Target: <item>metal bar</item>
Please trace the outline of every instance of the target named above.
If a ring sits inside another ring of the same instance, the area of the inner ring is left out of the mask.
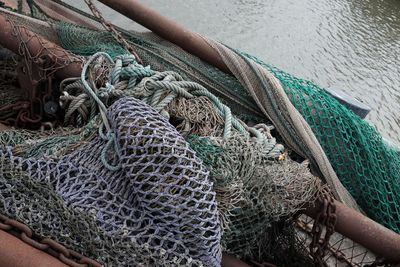
[[[367,217],[358,212],[335,200],[337,221],[336,223],[335,230],[344,236],[360,244],[375,254],[384,258],[391,263],[400,263],[400,235],[392,231]],[[304,213],[315,219],[321,207],[319,204],[314,207],[308,208]]]
[[[8,233],[0,229],[0,267],[68,267],[65,264],[43,251],[41,251],[25,243],[19,239]]]
[[[225,253],[223,253],[222,257],[222,261],[221,266],[224,267],[249,267],[251,266],[241,261],[235,257],[227,254]]]
[[[46,0],[35,0],[35,4],[39,6],[46,14],[47,15],[53,18],[81,25],[85,26],[92,29],[96,29],[98,28],[87,20],[85,20],[77,15],[73,12],[66,8],[64,8],[58,4],[52,1]]]
[[[114,0],[99,0],[102,2],[146,27],[162,37],[180,46],[188,52],[193,54],[215,66],[223,70],[227,71],[228,69],[218,54],[200,37],[196,34],[190,31],[185,29],[174,22],[164,17],[155,11],[141,4],[135,0],[118,1]],[[370,219],[340,203],[335,201],[337,209],[337,218],[336,231],[362,245],[376,254],[383,257],[392,262],[400,262],[400,236]],[[4,17],[0,15],[0,43],[5,47],[15,52],[18,52],[18,40],[12,33],[11,27]],[[71,64],[56,73],[62,78],[73,77],[79,77],[81,69],[80,64]],[[40,42],[30,42],[28,48],[35,54],[39,52],[41,48]],[[310,208],[304,212],[315,219],[319,207],[318,206],[315,208]]]
[[[57,58],[65,57],[68,53],[55,44],[39,36],[28,30],[23,30],[21,33],[22,38],[29,41],[26,45],[29,50],[31,55],[36,55],[39,57],[43,56],[47,57],[54,62],[57,62]],[[13,33],[13,29],[11,24],[7,20],[5,16],[0,13],[0,45],[12,51],[17,54],[20,54],[20,41],[17,36]],[[64,67],[60,64],[60,69],[56,71],[56,75],[61,78],[74,77],[79,77],[81,72],[81,62],[73,62],[68,65]],[[46,44],[46,48],[50,53],[46,53],[45,49],[43,49],[43,44]]]
[[[229,69],[215,50],[200,36],[198,34],[186,29],[173,21],[163,16],[159,13],[135,0],[127,0],[123,1],[115,0],[99,0],[99,1],[122,14],[138,23],[165,39],[177,45],[189,53],[194,55],[214,66],[227,73],[231,73]]]

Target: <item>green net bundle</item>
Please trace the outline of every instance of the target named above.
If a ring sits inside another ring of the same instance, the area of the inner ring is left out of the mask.
[[[324,90],[311,82],[299,79],[246,54],[242,54],[267,68],[280,81],[292,103],[308,122],[330,161],[340,180],[355,199],[361,208],[373,219],[399,233],[400,229],[400,181],[400,157],[398,153],[384,143],[380,134],[371,126],[342,105]],[[247,107],[251,99],[245,89],[233,78],[191,56],[168,42],[157,42],[157,37],[151,35],[133,33],[126,33],[128,39],[133,42],[141,57],[147,62],[157,62],[151,66],[158,70],[171,69],[179,69],[182,75],[191,79],[197,74],[195,80],[203,84],[211,85],[211,91],[218,95],[223,90],[222,99],[231,106],[236,113],[249,114],[254,118],[260,118],[259,112],[254,112]],[[98,47],[98,38],[94,44],[84,37],[90,31],[70,25],[63,24],[58,31],[63,47],[80,53],[71,46],[69,38],[73,33],[76,41],[79,38],[89,46]],[[111,54],[119,52],[112,45],[104,50]],[[242,104],[236,104],[228,94],[235,94]],[[72,33],[65,34],[68,30]]]
[[[77,251],[110,266],[140,266],[144,265],[167,266],[220,266],[221,252],[226,251],[244,259],[281,261],[284,266],[293,266],[293,261],[309,262],[308,254],[297,241],[292,217],[305,206],[314,203],[320,189],[318,178],[311,174],[307,165],[287,159],[278,160],[284,152],[284,147],[276,142],[270,133],[271,127],[263,124],[250,127],[231,113],[230,108],[201,85],[186,79],[174,71],[158,71],[139,65],[131,55],[110,56],[104,52],[86,58],[83,75],[87,80],[71,79],[61,82],[58,94],[65,114],[51,125],[55,129],[32,131],[11,128],[0,132],[1,180],[3,194],[0,198],[2,213],[28,224],[41,236],[49,236]],[[207,148],[202,149],[194,143],[195,136],[209,140],[220,154],[210,154]],[[278,256],[289,251],[294,257],[289,260]],[[82,236],[76,236],[77,229],[87,230]],[[21,203],[28,202],[31,196],[36,198],[24,207]],[[117,250],[109,248],[118,243]],[[208,163],[206,157],[212,157]]]
[[[95,232],[89,234],[100,239],[92,251],[75,242],[76,236],[60,240],[77,250],[112,265],[126,264],[126,256],[116,253],[107,254],[109,243],[119,243],[122,250],[136,255],[129,260],[138,264],[173,265],[174,261],[186,265],[219,265],[221,249],[245,259],[270,260],[284,266],[308,266],[309,256],[298,241],[293,224],[294,217],[304,206],[314,202],[321,188],[319,181],[310,171],[308,165],[291,160],[282,146],[271,136],[271,123],[260,110],[243,84],[237,79],[220,71],[159,37],[148,33],[124,32],[124,36],[136,49],[144,62],[144,66],[137,64],[122,46],[107,32],[51,20],[52,31],[46,33],[72,54],[86,57],[88,85],[79,78],[60,84],[60,100],[65,116],[57,129],[38,133],[21,130],[9,130],[0,133],[0,143],[13,146],[2,152],[2,183],[14,183],[11,194],[23,195],[19,202],[28,201],[29,195],[17,187],[18,181],[14,176],[20,176],[33,183],[46,183],[46,189],[59,198],[58,202],[67,202],[66,207],[46,205],[32,207],[39,214],[49,210],[60,209],[68,213],[71,222],[75,222],[74,216],[87,213],[94,215],[83,219]],[[399,233],[400,229],[400,155],[386,145],[377,131],[350,111],[313,83],[296,78],[249,55],[232,50],[236,54],[260,64],[280,81],[289,99],[310,126],[340,180],[364,211],[373,219]],[[53,229],[40,229],[37,218],[25,218],[12,208],[8,215],[31,224],[43,236],[62,237],[64,233]],[[61,214],[51,213],[48,221],[60,220]],[[2,209],[7,210],[10,204],[5,196]],[[176,227],[177,214],[181,215],[182,226]],[[73,227],[63,225],[65,230],[75,234]],[[162,230],[152,226],[162,221]],[[145,212],[136,210],[141,205],[145,206]],[[133,185],[133,192],[129,181],[141,181]],[[90,95],[88,88],[93,91],[97,99]],[[68,188],[80,189],[71,194]],[[75,179],[80,174],[87,180]],[[108,107],[104,111],[98,101]],[[118,233],[127,239],[119,240]],[[105,116],[110,123],[106,128]],[[107,178],[112,186],[107,188]],[[141,200],[133,198],[138,193]],[[285,134],[279,127],[281,137]],[[113,194],[104,194],[109,189]]]
[[[362,209],[373,219],[400,234],[400,154],[384,142],[377,130],[331,97],[326,91],[311,82],[296,78],[289,74],[252,58],[270,70],[281,82],[292,103],[301,113],[313,130],[342,183],[355,199]]]

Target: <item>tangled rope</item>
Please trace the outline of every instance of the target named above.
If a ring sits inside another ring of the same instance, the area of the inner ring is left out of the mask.
[[[268,144],[265,153],[275,155],[280,154],[284,149],[282,145],[276,144],[275,139],[268,135],[269,129],[260,132],[260,127],[248,127],[245,123],[233,116],[231,110],[203,86],[195,82],[186,81],[177,73],[172,71],[158,72],[137,63],[133,55],[127,55],[117,56],[114,61],[107,53],[97,52],[84,65],[80,79],[62,81],[62,85],[73,81],[65,87],[60,99],[60,105],[67,108],[64,121],[66,123],[70,122],[73,115],[77,113],[76,120],[79,125],[95,116],[97,109],[100,113],[103,123],[99,130],[99,135],[108,142],[102,153],[101,157],[104,165],[111,170],[117,170],[120,166],[116,164],[110,164],[107,159],[108,150],[113,149],[118,157],[119,153],[118,145],[115,140],[115,135],[110,128],[106,115],[106,104],[124,96],[131,96],[142,100],[168,119],[171,117],[167,107],[177,98],[193,99],[200,97],[205,97],[211,102],[214,109],[224,119],[223,132],[223,139],[229,139],[235,131],[248,138],[252,137],[255,141]],[[97,64],[106,64],[113,68],[109,68],[109,80],[97,88],[93,77],[99,74]]]

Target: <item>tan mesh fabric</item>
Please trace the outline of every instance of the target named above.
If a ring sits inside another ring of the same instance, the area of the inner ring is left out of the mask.
[[[272,121],[287,144],[299,154],[311,160],[311,162],[317,166],[323,177],[328,184],[338,200],[340,200],[350,206],[357,209],[358,205],[343,186],[337,176],[324,152],[314,134],[308,124],[301,115],[291,103],[279,82],[275,77],[264,68],[259,65],[244,58],[227,47],[212,40],[203,37],[220,55],[231,71],[248,91],[264,114]]]

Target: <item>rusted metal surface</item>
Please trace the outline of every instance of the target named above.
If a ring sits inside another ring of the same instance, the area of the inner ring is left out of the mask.
[[[221,266],[224,267],[249,267],[251,266],[247,264],[238,259],[233,256],[229,255],[225,253],[223,253],[222,258],[222,262]]]
[[[227,73],[230,73],[229,69],[215,50],[199,35],[183,27],[171,20],[163,16],[154,10],[142,4],[136,0],[127,0],[123,1],[115,0],[99,0],[99,1],[138,23],[165,39],[177,45],[183,49]]]
[[[76,252],[67,248],[55,241],[49,238],[41,238],[35,235],[31,229],[26,225],[20,222],[11,219],[4,215],[0,214],[0,231],[3,235],[0,235],[0,267],[5,266],[60,266],[83,267],[90,267],[88,266],[99,267],[103,265]],[[7,265],[1,265],[3,257],[7,260]],[[28,265],[31,261],[25,262],[23,258],[31,258],[32,264]],[[54,262],[58,264],[46,265],[47,261],[51,263]],[[4,232],[12,233],[14,236],[11,236]],[[15,249],[9,249],[8,246],[15,247]]]
[[[19,86],[25,90],[27,94],[27,100],[21,101],[4,106],[0,109],[7,111],[14,110],[14,113],[5,114],[6,117],[0,115],[0,121],[8,125],[33,129],[38,129],[44,121],[54,121],[58,115],[58,103],[53,88],[53,80],[54,74],[60,78],[76,77],[80,76],[81,71],[82,59],[70,54],[60,47],[26,28],[22,23],[21,25],[13,19],[12,15],[5,13],[0,13],[0,45],[6,48],[21,56],[19,62],[17,69],[17,74]]]
[[[27,29],[20,31],[19,36],[15,35],[15,30],[11,24],[4,15],[0,14],[0,45],[12,51],[17,54],[24,56],[25,55],[21,54],[25,52],[21,48],[21,42],[20,38],[27,40],[25,44],[31,56],[44,61],[52,62],[56,65],[52,66],[57,69],[56,73],[60,78],[75,77],[79,77],[81,70],[81,62],[69,62],[68,53],[55,44],[33,33]]]
[[[322,190],[321,194],[318,200],[316,200],[320,202],[320,208],[319,212],[315,215],[315,223],[314,223],[311,231],[312,233],[312,239],[309,247],[311,255],[313,259],[316,266],[328,266],[324,258],[326,253],[328,249],[330,238],[335,231],[335,227],[337,219],[336,212],[336,206],[334,202],[333,196],[326,190]]]
[[[30,9],[28,4],[27,1],[11,0],[2,0],[5,6],[13,9],[25,14],[29,14],[30,13]]]
[[[88,6],[93,14],[100,22],[107,31],[110,32],[117,42],[120,44],[135,57],[136,61],[140,64],[144,64],[143,63],[141,59],[138,55],[135,48],[125,40],[125,39],[120,32],[116,30],[112,24],[108,21],[106,21],[97,8],[93,3],[92,0],[84,0],[85,2]]]
[[[35,0],[35,4],[47,15],[55,19],[68,22],[77,24],[93,29],[97,29],[97,27],[88,21],[78,16],[73,12],[72,12],[56,3],[52,1],[44,0]]]
[[[345,236],[362,245],[378,256],[383,257],[387,262],[396,264],[400,263],[400,235],[390,230],[358,212],[335,200],[334,204],[336,207],[336,221],[335,230]],[[321,202],[314,207],[308,208],[304,213],[316,220],[317,215],[321,209]]]
[[[0,267],[66,267],[68,266],[52,256],[25,243],[19,239],[12,235],[0,229]]]
[[[5,125],[1,123],[0,124],[0,132],[3,131],[11,129],[10,128],[10,127]]]

